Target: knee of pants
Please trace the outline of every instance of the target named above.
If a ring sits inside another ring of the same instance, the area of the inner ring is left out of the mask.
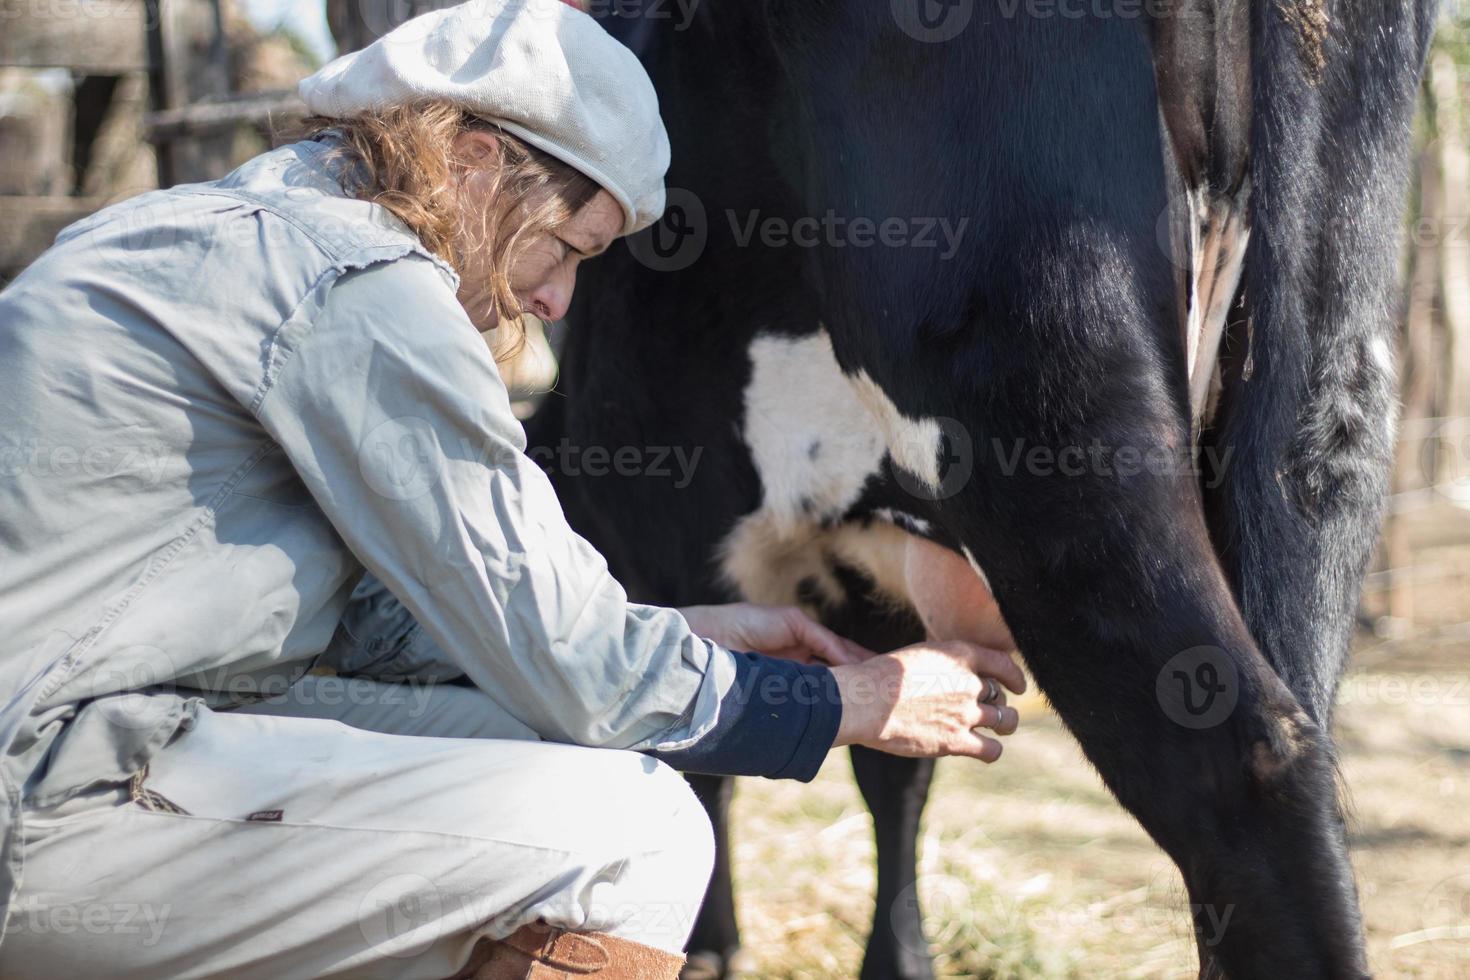
[[[674,805],[663,804],[672,813],[662,838],[669,853],[675,854],[698,882],[698,891],[701,896],[711,874],[715,858],[715,843],[712,825],[708,814],[683,776],[662,762],[657,762],[654,776],[662,791]]]
[[[670,866],[684,869],[686,878],[697,879],[701,894],[714,862],[714,836],[708,815],[684,777],[662,762],[631,753],[616,753],[637,768],[636,773],[612,771],[613,766],[602,769],[604,799],[610,806],[599,815],[594,807],[593,818],[600,832],[592,835],[599,840],[598,849],[612,846],[614,860],[664,858]]]
[[[688,890],[702,895],[714,861],[713,831],[707,814],[685,779],[666,764],[636,752],[568,746],[551,743],[498,743],[487,758],[515,760],[482,780],[460,769],[460,774],[486,794],[483,805],[473,808],[482,814],[496,814],[484,828],[487,838],[509,839],[562,851],[583,873],[601,879],[608,869],[622,869],[621,876],[638,878],[674,898]],[[505,809],[505,800],[517,801],[511,809]]]
[[[642,832],[620,842],[626,850],[617,856],[618,874],[602,889],[596,889],[589,916],[573,928],[607,932],[677,953],[688,940],[708,885],[715,858],[714,834],[708,815],[683,777],[660,762],[642,781],[637,801],[630,801],[630,817],[642,823]]]
[[[714,834],[707,814],[684,778],[665,764],[635,752],[554,745],[504,744],[500,751],[525,756],[508,777],[497,780],[496,795],[508,793],[520,803],[511,827],[491,828],[486,837],[506,839],[507,833],[523,845],[533,845],[518,873],[509,872],[505,855],[487,847],[484,884],[516,900],[496,900],[508,913],[497,917],[491,926],[503,935],[536,918],[573,931],[606,932],[675,952],[687,939],[707,887],[714,860]],[[547,863],[546,853],[562,855],[555,863]]]

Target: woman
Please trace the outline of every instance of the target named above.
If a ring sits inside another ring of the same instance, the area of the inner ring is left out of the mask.
[[[565,314],[579,263],[659,217],[668,149],[651,85],[634,58],[586,15],[560,4],[486,0],[419,18],[303,82],[302,95],[321,118],[314,136],[257,158],[222,181],[145,195],[77,223],[0,297],[0,426],[6,477],[0,484],[4,779],[3,891],[10,905],[0,975],[450,977],[673,977],[713,860],[708,822],[675,769],[810,779],[832,745],[862,744],[904,755],[998,757],[1000,746],[977,729],[1014,730],[995,681],[1020,692],[1024,681],[1005,655],[964,645],[925,645],[874,658],[793,611],[737,606],[674,611],[629,603],[596,552],[567,527],[545,475],[530,461],[494,363],[475,328],[505,330],[523,310],[551,320]]]

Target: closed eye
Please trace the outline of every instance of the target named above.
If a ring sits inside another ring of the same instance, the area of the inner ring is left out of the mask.
[[[610,242],[602,242],[594,238],[587,247],[579,247],[564,239],[559,239],[565,247],[582,258],[593,258],[605,252],[609,246]]]

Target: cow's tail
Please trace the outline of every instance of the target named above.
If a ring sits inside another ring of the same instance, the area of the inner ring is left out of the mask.
[[[1396,412],[1394,350],[1399,242],[1415,99],[1435,13],[1435,0],[1364,4],[1333,0],[1250,0],[1250,237],[1239,295],[1222,355],[1220,405],[1203,451],[1213,454],[1219,480],[1205,489],[1212,532],[1250,628],[1263,651],[1306,708],[1325,728],[1348,648],[1362,577],[1376,540],[1392,462]]]

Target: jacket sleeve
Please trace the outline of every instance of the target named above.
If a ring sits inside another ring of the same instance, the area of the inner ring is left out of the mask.
[[[811,780],[818,772],[834,740],[841,720],[842,702],[831,671],[819,665],[801,665],[751,653],[735,653],[736,678],[720,702],[716,725],[692,743],[680,748],[644,750],[680,771],[720,775],[744,775]],[[359,675],[394,680],[411,678],[432,683],[454,681],[465,676],[459,664],[445,654],[402,603],[369,572],[356,587],[334,638],[318,663],[347,676]]]
[[[542,737],[580,744],[675,753],[691,749],[739,705],[749,700],[736,680],[752,668],[730,652],[693,634],[677,611],[631,603],[598,553],[568,526],[546,474],[524,454],[524,436],[493,361],[436,265],[411,256],[349,272],[320,289],[281,327],[264,356],[269,369],[254,409],[351,551],[413,617],[408,629],[419,629],[478,686],[498,696]],[[787,699],[784,724],[803,712],[798,740],[767,763],[743,767],[809,779],[788,764],[836,732],[830,709],[813,723],[811,707]],[[737,731],[730,744],[749,742]]]
[[[316,663],[344,676],[362,676],[390,680],[410,678],[435,683],[456,681],[466,676],[461,664],[444,652],[401,601],[372,573],[368,571],[356,585],[333,637]]]

